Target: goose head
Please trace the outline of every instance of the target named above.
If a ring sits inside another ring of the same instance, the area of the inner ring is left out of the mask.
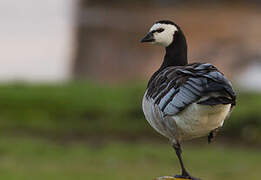
[[[174,34],[180,31],[180,28],[174,22],[167,20],[161,20],[163,21],[158,21],[152,25],[152,26],[149,31],[145,36],[145,37],[141,39],[141,41],[142,43],[147,42],[154,44],[156,44],[161,46],[168,47],[174,40]]]

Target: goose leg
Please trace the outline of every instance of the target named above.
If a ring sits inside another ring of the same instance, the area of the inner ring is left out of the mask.
[[[200,180],[200,179],[192,177],[187,171],[184,166],[181,154],[182,152],[181,147],[178,141],[177,143],[173,144],[173,148],[175,149],[177,157],[178,157],[182,171],[182,174],[181,175],[177,175],[174,177],[178,178],[187,179],[196,180]]]

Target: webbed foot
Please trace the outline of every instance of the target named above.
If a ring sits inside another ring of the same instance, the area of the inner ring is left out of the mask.
[[[213,141],[216,136],[218,131],[219,131],[220,128],[217,128],[213,130],[209,133],[208,138],[208,142],[209,144]]]
[[[177,180],[200,180],[200,178],[196,178],[189,175],[178,175],[174,176],[176,179]]]

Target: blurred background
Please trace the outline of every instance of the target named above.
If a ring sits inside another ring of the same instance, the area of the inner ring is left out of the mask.
[[[146,122],[141,109],[141,101],[148,79],[161,64],[165,49],[155,46],[140,44],[139,41],[155,21],[165,19],[174,21],[181,26],[187,38],[190,62],[210,62],[220,69],[232,82],[238,95],[237,105],[230,119],[225,122],[224,127],[213,144],[207,145],[207,137],[185,143],[183,152],[185,164],[194,176],[207,180],[234,179],[240,180],[246,179],[259,180],[261,164],[261,70],[261,1],[257,0],[186,0],[110,0],[47,0],[43,1],[27,0],[1,0],[0,5],[0,20],[1,24],[0,37],[0,161],[0,179],[13,180],[44,180],[48,179],[79,180],[115,180],[152,179],[158,176],[171,175],[179,173],[178,160],[167,139],[156,133]]]

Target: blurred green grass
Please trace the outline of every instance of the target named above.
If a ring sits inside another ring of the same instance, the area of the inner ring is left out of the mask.
[[[175,153],[168,144],[162,144],[146,142],[132,143],[112,142],[97,146],[95,145],[81,143],[63,144],[59,144],[42,139],[10,137],[0,138],[0,179],[17,180],[55,180],[59,179],[68,180],[121,180],[146,179],[151,180],[158,176],[178,174],[180,170],[178,162]],[[185,162],[190,172],[195,176],[199,176],[203,179],[210,180],[231,179],[244,180],[242,179],[260,180],[260,172],[261,158],[259,150],[233,147],[217,146],[212,144],[207,146],[203,145],[197,146],[185,145],[183,153]]]
[[[145,122],[141,110],[141,104],[142,90],[140,85],[120,86],[107,86],[88,83],[70,83],[72,84],[49,85],[25,85],[21,84],[7,85],[0,86],[0,130],[5,131],[9,131],[13,129],[30,131],[45,132],[58,134],[76,133],[85,135],[96,134],[120,133],[122,132],[131,133],[135,130],[141,132],[144,128]],[[137,122],[137,119],[142,120]]]
[[[141,107],[141,102],[146,85],[143,83],[131,83],[120,85],[104,85],[92,83],[74,82],[76,83],[34,85],[18,83],[16,84],[6,84],[0,86],[0,134],[16,134],[23,133],[31,135],[40,135],[54,137],[75,136],[78,138],[93,137],[106,138],[111,136],[125,138],[138,138],[143,137],[158,138],[159,136],[148,124],[144,118]],[[221,133],[223,137],[235,137],[241,141],[259,143],[261,136],[261,94],[255,93],[240,93],[238,96],[237,106],[232,114],[231,118],[225,122],[224,129]]]
[[[75,82],[76,83],[32,85],[28,84],[12,84],[0,85],[0,179],[21,180],[64,179],[62,180],[80,179],[111,180],[152,179],[158,176],[179,174],[179,165],[175,154],[165,139],[156,133],[148,124],[144,118],[141,107],[141,102],[146,85],[142,83],[131,83],[123,85],[104,85],[91,83]],[[226,146],[219,144],[206,145],[206,138],[203,143],[184,145],[184,158],[188,168],[195,177],[199,176],[203,179],[213,180],[226,179],[248,179],[257,180],[261,174],[259,170],[261,165],[260,150],[248,148],[241,146]],[[261,94],[255,93],[239,93],[237,105],[231,117],[225,124],[224,129],[218,136],[228,139],[229,144],[239,141],[245,143],[260,143],[261,133],[261,110]],[[159,138],[167,144],[160,144]]]

